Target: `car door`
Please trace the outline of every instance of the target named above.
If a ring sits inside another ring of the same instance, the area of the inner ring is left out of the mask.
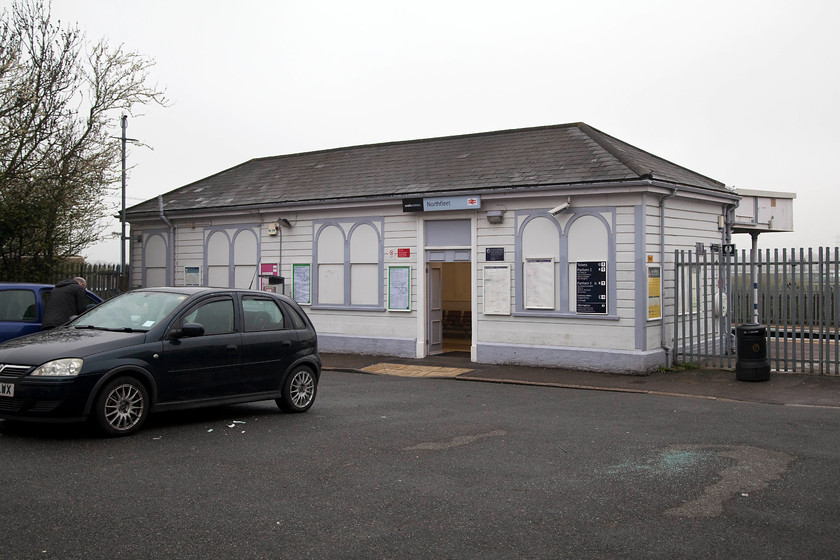
[[[203,336],[187,337],[168,337],[164,344],[163,361],[166,373],[165,389],[160,398],[162,402],[175,400],[180,401],[223,397],[241,393],[241,374],[242,336],[237,327],[236,302],[231,295],[227,294],[201,300],[177,317],[173,326],[177,329],[188,323],[198,323],[205,327]]]
[[[36,292],[27,288],[11,288],[0,290],[0,342],[23,335],[39,331],[41,326],[37,316]]]
[[[243,345],[242,372],[243,382],[248,392],[262,392],[279,390],[282,376],[294,360],[297,352],[298,338],[293,325],[283,311],[279,301],[270,296],[258,296],[244,295],[242,299],[243,319]]]

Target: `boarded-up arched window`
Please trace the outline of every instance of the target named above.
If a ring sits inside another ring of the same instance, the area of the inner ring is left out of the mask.
[[[154,287],[167,285],[167,244],[163,234],[151,234],[146,241],[144,251],[145,277],[144,287]]]
[[[379,277],[379,241],[377,232],[370,224],[364,224],[353,229],[350,239],[350,263],[351,305],[377,305],[379,301],[380,286],[382,281]]]
[[[594,215],[584,215],[570,222],[567,232],[568,244],[568,276],[570,311],[591,314],[607,314],[609,292],[607,283],[609,263],[609,234],[606,224]]]
[[[317,248],[318,252],[318,303],[323,304],[333,304],[342,305],[346,302],[344,296],[345,288],[344,271],[345,255],[345,240],[343,231],[337,226],[327,226],[320,231]]]
[[[560,234],[556,220],[545,217],[536,217],[525,224],[522,233],[522,257],[523,307],[527,309],[534,309],[555,310],[558,304],[556,296],[560,254]]]
[[[233,254],[234,268],[233,272],[234,276],[234,287],[247,289],[259,287],[259,282],[256,277],[257,271],[258,253],[257,239],[254,232],[248,229],[238,231],[234,239],[234,249]]]
[[[371,310],[383,308],[384,265],[382,232],[384,227],[383,220],[374,218],[366,220],[326,220],[322,222],[315,222],[313,288],[313,306],[323,306]]]
[[[210,234],[207,240],[207,248],[206,252],[207,264],[207,286],[214,287],[230,287],[230,277],[229,273],[230,259],[230,242],[226,231],[215,231]]]

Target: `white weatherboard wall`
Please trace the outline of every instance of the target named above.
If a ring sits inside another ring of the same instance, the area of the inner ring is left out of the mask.
[[[481,211],[405,213],[395,200],[366,205],[322,206],[283,210],[168,218],[174,229],[175,255],[169,254],[170,230],[154,220],[133,223],[131,256],[146,267],[132,268],[132,285],[159,283],[165,275],[176,285],[185,285],[184,268],[199,267],[202,283],[259,288],[259,279],[253,280],[260,264],[276,264],[286,281],[285,294],[291,295],[294,265],[309,265],[313,277],[319,273],[310,302],[301,302],[318,330],[321,351],[417,357],[425,356],[426,301],[424,224],[429,220],[469,220],[472,290],[470,296],[473,324],[471,346],[474,361],[626,372],[643,372],[666,362],[664,345],[673,344],[673,254],[676,249],[693,250],[698,242],[707,245],[723,240],[717,218],[725,213],[726,205],[714,197],[639,191],[608,194],[576,193],[484,197]],[[608,262],[607,314],[577,314],[575,263],[579,261]],[[523,304],[525,261],[530,257],[552,259],[552,306],[532,309]],[[509,310],[485,314],[484,267],[489,264],[510,267]],[[410,266],[410,311],[388,310],[388,266]],[[647,320],[647,266],[662,266],[662,319]],[[554,217],[547,211],[571,195],[571,207]],[[503,222],[493,225],[485,218],[488,210],[504,210]],[[662,244],[660,201],[665,196],[664,264],[661,260]],[[486,249],[503,250],[504,261],[486,262]],[[282,217],[289,219],[289,227],[270,227]]]
[[[363,264],[367,270],[360,276],[351,279],[351,299],[358,298],[355,302],[372,306],[366,310],[328,308],[320,300],[305,308],[319,332],[319,346],[322,351],[367,354],[379,354],[412,357],[417,356],[417,323],[419,314],[417,310],[417,219],[403,214],[399,204],[392,203],[387,209],[376,208],[377,214],[369,215],[359,209],[339,213],[327,214],[327,218],[318,218],[311,235],[323,220],[340,224],[346,233],[366,232],[359,238],[349,237],[349,250],[364,253]],[[411,265],[411,278],[410,312],[387,310],[388,265]],[[374,241],[365,225],[356,225],[370,219],[382,224],[381,244],[377,241],[376,255],[369,251]],[[373,259],[377,259],[377,267],[381,263],[382,277],[370,276]],[[397,258],[399,248],[409,249],[410,258]],[[302,259],[306,240],[300,240],[298,257]],[[309,259],[313,262],[313,276],[316,272],[314,256],[310,249]],[[382,302],[370,299],[374,293]],[[354,286],[354,282],[363,282],[361,288]],[[329,296],[329,302],[333,304],[338,300]]]

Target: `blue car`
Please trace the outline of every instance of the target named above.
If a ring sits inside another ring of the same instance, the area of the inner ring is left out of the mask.
[[[40,331],[45,305],[54,286],[50,284],[22,283],[0,283],[0,342],[28,334]],[[86,291],[89,303],[88,308],[98,305],[104,300],[92,292]]]

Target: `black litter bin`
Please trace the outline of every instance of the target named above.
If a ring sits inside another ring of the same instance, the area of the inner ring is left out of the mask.
[[[737,356],[736,367],[736,379],[744,381],[765,381],[770,379],[770,362],[767,355],[766,340],[766,327],[758,324],[746,324],[736,327]]]

